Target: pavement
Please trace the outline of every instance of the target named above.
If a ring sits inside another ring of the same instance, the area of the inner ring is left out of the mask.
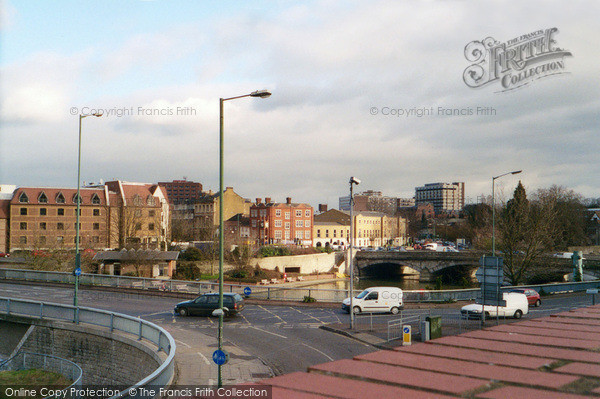
[[[257,384],[273,386],[273,398],[325,397],[352,398],[376,397],[381,398],[447,398],[451,397],[500,399],[509,398],[523,398],[578,399],[600,397],[600,304],[554,315],[495,326],[462,334],[371,353],[309,367],[307,372],[298,372],[262,380]],[[370,339],[363,335],[353,334],[356,339]]]

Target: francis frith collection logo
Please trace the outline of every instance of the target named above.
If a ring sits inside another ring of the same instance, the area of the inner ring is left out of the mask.
[[[502,43],[490,37],[480,41],[472,41],[465,46],[465,57],[472,64],[466,68],[463,74],[463,79],[468,87],[477,88],[497,82],[502,87],[499,91],[504,92],[524,86],[538,79],[559,74],[566,73],[564,57],[573,56],[569,51],[558,47],[554,37],[558,32],[558,28],[550,28],[522,35]]]

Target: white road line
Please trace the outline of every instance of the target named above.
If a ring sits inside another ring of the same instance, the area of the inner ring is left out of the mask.
[[[202,353],[198,352],[197,353],[203,360],[207,365],[210,365],[210,362],[209,361]]]
[[[254,329],[270,334],[277,336],[281,338],[287,339],[287,337],[282,335],[265,330],[252,326],[249,327],[253,329]]]
[[[187,348],[191,348],[192,347],[188,344],[182,341],[175,339],[174,339],[176,342],[181,344],[187,347]]]
[[[173,313],[170,311],[163,311],[161,312],[156,312],[148,314],[144,314],[139,317],[145,317],[164,314],[166,313],[171,314]]]
[[[321,354],[327,358],[331,361],[334,361],[334,359],[323,352],[311,346],[304,343],[302,343],[302,345],[314,350],[315,351]]]
[[[269,310],[263,307],[264,306],[257,305],[259,308],[271,314],[275,317],[279,319],[284,323],[286,323],[286,321],[281,318],[281,317]]]

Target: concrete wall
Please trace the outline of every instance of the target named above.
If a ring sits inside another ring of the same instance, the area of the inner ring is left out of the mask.
[[[300,267],[300,273],[305,274],[309,274],[315,272],[323,273],[328,272],[335,266],[336,257],[336,253],[324,254],[297,255],[295,256],[284,256],[261,258],[256,259],[251,261],[252,266],[258,264],[262,269],[273,270],[277,268],[280,272],[284,272],[288,268],[292,267],[295,268]]]
[[[128,339],[119,334],[114,334],[93,328],[45,320],[41,321],[36,320],[34,328],[22,344],[21,350],[29,352],[48,354],[69,360],[79,365],[83,371],[83,383],[95,385],[120,385],[129,386],[141,380],[156,370],[159,366],[160,359],[157,353],[132,337]]]

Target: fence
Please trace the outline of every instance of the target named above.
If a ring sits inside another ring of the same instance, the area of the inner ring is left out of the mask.
[[[149,292],[175,292],[193,294],[218,291],[218,282],[170,280],[123,276],[100,275],[94,274],[82,274],[79,278],[79,284],[87,285],[142,290]],[[301,301],[306,297],[311,297],[320,302],[339,302],[348,297],[348,290],[340,289],[324,289],[305,287],[288,287],[281,285],[270,285],[224,284],[224,291],[244,294],[244,290],[249,288],[251,292],[250,298],[270,300],[278,300]],[[430,302],[471,301],[476,300],[480,292],[479,288],[468,289],[432,291],[428,290],[404,290],[403,297],[405,302]],[[18,280],[74,284],[75,278],[72,273],[15,269],[0,269],[0,280]],[[524,286],[536,290],[541,293],[551,294],[578,291],[600,287],[600,280],[588,282],[581,282],[559,283]],[[509,290],[514,287],[503,287],[502,290]]]
[[[149,386],[165,386],[169,384],[174,374],[174,360],[176,345],[172,336],[164,329],[148,321],[123,314],[83,307],[77,307],[66,305],[0,297],[0,313],[11,314],[42,319],[47,318],[79,323],[84,323],[107,328],[111,331],[119,331],[134,335],[139,340],[145,339],[155,345],[158,351],[164,352],[167,356],[159,367],[151,374],[124,391],[114,397],[128,397],[128,393],[134,388]]]
[[[71,398],[72,387],[80,387],[82,382],[82,369],[76,364],[68,360],[54,356],[43,354],[24,352],[18,352],[16,355],[0,364],[0,371],[11,371],[37,369],[54,372],[63,376],[73,382],[69,386],[62,388],[60,398],[65,399]],[[47,398],[53,398],[58,396],[51,396]]]

